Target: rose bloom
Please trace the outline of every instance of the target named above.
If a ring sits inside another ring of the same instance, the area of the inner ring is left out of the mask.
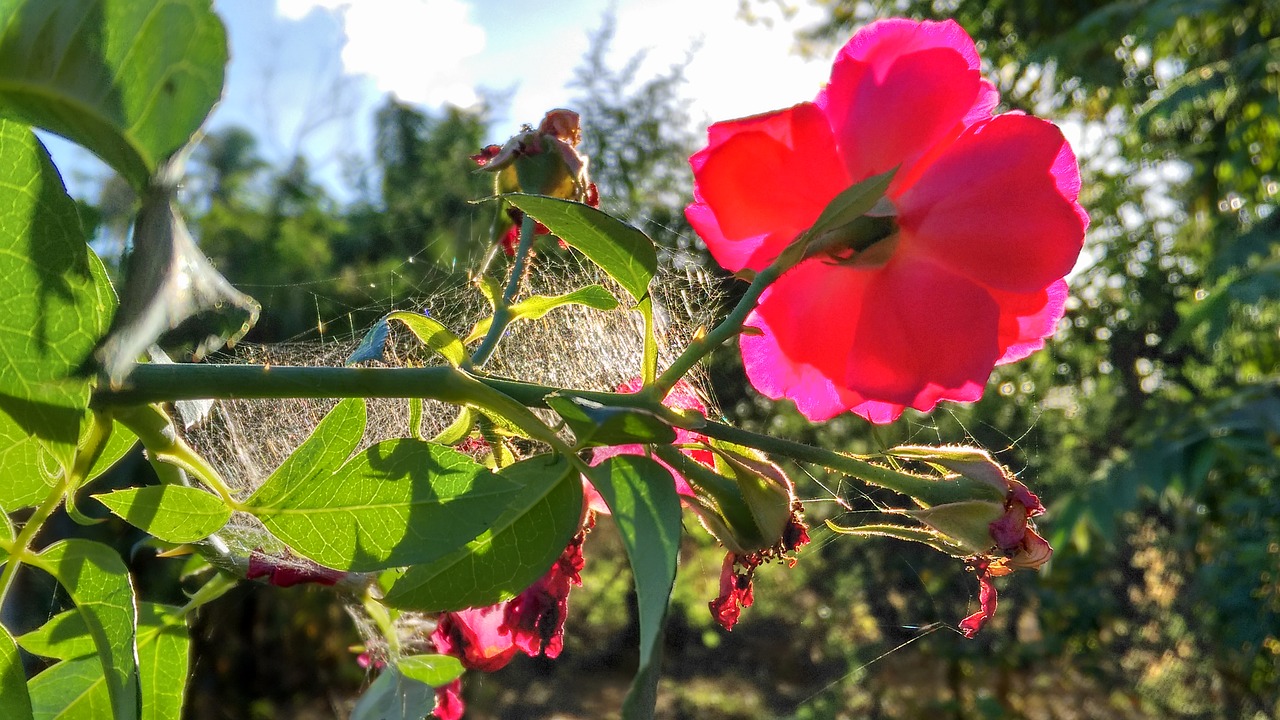
[[[955,22],[879,21],[860,30],[838,54],[829,83],[814,100],[779,111],[710,126],[708,146],[691,157],[696,188],[686,216],[720,264],[732,272],[762,270],[815,221],[833,197],[857,182],[897,168],[884,200],[873,212],[891,226],[888,236],[863,250],[836,247],[801,262],[764,291],[740,339],[747,376],[757,389],[773,399],[790,398],[807,418],[818,422],[850,410],[874,422],[894,421],[906,407],[928,412],[941,400],[978,400],[995,365],[1020,360],[1041,347],[1064,313],[1067,274],[1081,250],[1087,217],[1078,202],[1079,173],[1074,155],[1058,128],[1046,121],[1018,113],[992,114],[999,100],[997,89],[979,74],[980,60],[973,42]]]

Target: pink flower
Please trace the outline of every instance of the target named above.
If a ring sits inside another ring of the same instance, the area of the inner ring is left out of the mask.
[[[663,405],[674,409],[694,411],[705,414],[708,410],[692,386],[684,380],[679,380],[663,401]],[[626,454],[633,455],[645,455],[645,447],[639,444],[593,447],[590,465],[595,466],[614,456]],[[584,489],[590,509],[603,514],[609,514],[609,509],[599,494],[589,482],[584,482]],[[714,456],[710,449],[685,449],[681,451],[693,460],[709,467],[714,467]],[[676,427],[676,444],[707,443],[706,436]],[[694,492],[685,479],[664,462],[657,460],[671,472],[679,495],[693,497]],[[616,391],[622,393],[636,393],[643,387],[642,379],[637,377],[618,386]]]
[[[514,656],[518,649],[506,624],[506,608],[505,603],[492,606],[445,613],[440,616],[431,640],[437,652],[458,657],[466,668],[489,672],[493,672],[507,665]]]
[[[563,553],[544,576],[506,605],[506,624],[517,647],[531,657],[543,656],[555,659],[563,649],[564,624],[567,617],[568,598],[572,585],[582,586],[581,571],[584,566],[582,547],[586,533],[586,528],[572,540]]]
[[[773,399],[790,398],[810,420],[824,420],[849,410],[875,422],[891,422],[908,406],[927,412],[941,400],[978,400],[994,366],[1018,360],[1039,349],[1064,313],[1067,274],[1081,250],[1087,215],[1078,203],[1079,174],[1074,155],[1059,130],[1048,122],[1016,112],[992,116],[999,94],[979,73],[980,61],[973,42],[956,23],[895,19],[873,23],[855,34],[836,59],[830,82],[813,102],[758,116],[711,125],[708,146],[691,157],[696,185],[687,217],[719,263],[731,271],[763,269],[812,224],[835,195],[866,178],[897,168],[883,203],[874,210],[888,229],[884,238],[863,249],[833,248],[794,267],[764,292],[740,340],[747,375],[756,388]]]
[[[1008,575],[1016,569],[1036,569],[1050,559],[1053,551],[1050,545],[1029,526],[1028,519],[1043,514],[1044,508],[1036,495],[1021,482],[1010,479],[1004,514],[989,524],[988,528],[999,554],[994,556],[979,556],[969,559],[970,567],[975,571],[980,584],[979,595],[980,609],[962,620],[958,625],[966,638],[973,638],[995,614],[997,606],[997,592],[992,578]]]
[[[436,689],[435,705],[433,711],[434,716],[439,720],[461,720],[465,710],[465,706],[461,697],[462,688],[460,679],[456,679],[448,684]]]

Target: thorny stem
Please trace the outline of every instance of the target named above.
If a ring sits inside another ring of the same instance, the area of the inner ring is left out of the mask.
[[[988,483],[961,476],[945,479],[911,474],[848,455],[801,443],[752,432],[710,420],[696,427],[695,431],[709,437],[751,447],[770,454],[786,456],[798,461],[816,464],[845,474],[872,485],[892,490],[918,499],[930,505],[978,499],[985,496],[994,501],[1004,500],[1003,494]]]
[[[694,417],[673,415],[647,395],[569,390],[500,378],[473,375],[447,366],[423,368],[370,368],[173,364],[139,365],[130,377],[131,387],[99,391],[94,398],[95,406],[104,407],[153,402],[213,398],[272,398],[421,397],[463,406],[479,407],[504,415],[535,438],[554,445],[558,451],[570,452],[548,427],[525,408],[545,406],[545,396],[558,391],[616,407],[638,407],[661,413],[674,424],[716,438],[832,469],[868,483],[901,492],[931,504],[990,496],[995,500],[1001,499],[992,486],[962,477],[946,481],[904,473],[882,465],[810,445],[781,439]]]
[[[535,233],[536,224],[533,218],[526,214],[522,219],[519,237],[519,241],[510,275],[504,292],[495,307],[493,318],[488,331],[481,344],[475,351],[467,364],[468,368],[473,367],[482,367],[492,355],[511,320],[510,308],[520,283]]]

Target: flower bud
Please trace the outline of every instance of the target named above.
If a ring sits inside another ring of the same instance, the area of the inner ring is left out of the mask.
[[[581,131],[578,113],[564,109],[557,109],[548,112],[536,130],[528,126],[502,146],[491,145],[471,157],[483,171],[495,173],[494,194],[524,193],[543,195],[581,202],[594,207],[599,205],[598,190],[588,177],[588,158],[578,152],[577,147],[581,140]],[[519,209],[507,206],[494,228],[494,236],[508,255],[514,255],[518,240],[518,229],[524,215]],[[548,230],[539,223],[536,232],[541,235],[548,234]]]

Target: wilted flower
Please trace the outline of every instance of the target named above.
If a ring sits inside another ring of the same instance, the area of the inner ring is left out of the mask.
[[[895,170],[883,200],[864,216],[821,237],[821,253],[796,265],[764,291],[740,341],[747,375],[758,390],[772,398],[790,398],[811,421],[852,411],[875,422],[892,422],[906,406],[929,411],[941,400],[976,401],[995,365],[1019,360],[1041,347],[1064,313],[1065,277],[1081,250],[1087,216],[1078,203],[1079,175],[1074,155],[1056,126],[1018,112],[991,116],[999,98],[995,87],[979,75],[980,60],[973,42],[956,23],[896,19],[872,23],[854,35],[838,56],[829,83],[813,103],[709,127],[709,145],[691,158],[696,185],[687,217],[719,263],[731,271],[761,271],[810,228],[833,199],[856,183]]]
[[[588,159],[576,150],[582,138],[578,113],[564,109],[555,109],[546,114],[536,130],[528,126],[502,146],[490,145],[470,158],[483,170],[495,173],[495,194],[519,192],[543,195],[578,201],[594,207],[599,205],[598,189],[588,178]],[[504,228],[497,228],[503,250],[508,255],[514,255],[518,244],[518,230],[524,214],[518,208],[507,207]],[[541,235],[549,234],[549,230],[539,223],[534,231]]]
[[[299,558],[288,553],[281,557],[270,556],[255,548],[250,554],[245,578],[250,580],[264,578],[269,584],[284,588],[302,584],[317,584],[331,587],[346,577],[347,573],[322,566],[304,558]]]

